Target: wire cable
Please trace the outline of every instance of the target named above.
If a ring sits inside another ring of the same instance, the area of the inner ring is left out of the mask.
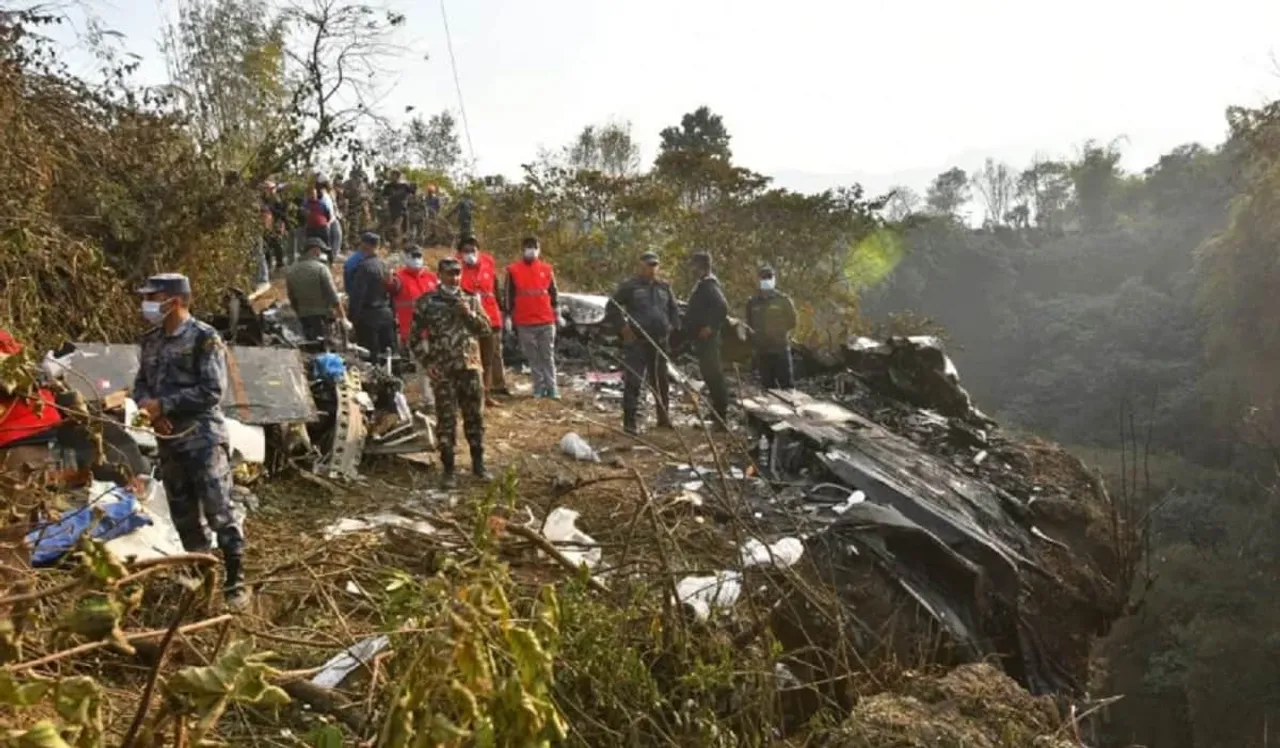
[[[455,56],[448,21],[445,0],[440,0],[440,4],[453,76],[457,93],[462,123],[467,142],[469,158],[472,164],[475,165],[475,155],[461,88]]]

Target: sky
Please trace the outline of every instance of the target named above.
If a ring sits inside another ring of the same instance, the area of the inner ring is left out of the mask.
[[[445,0],[460,86],[479,172],[514,174],[543,147],[559,148],[586,124],[630,120],[647,162],[655,154],[659,131],[703,103],[722,116],[730,132],[735,160],[794,189],[813,190],[859,181],[872,192],[901,183],[922,191],[932,176],[953,166],[976,169],[988,156],[1022,166],[1034,155],[1069,156],[1091,137],[1105,143],[1121,137],[1127,169],[1141,170],[1174,146],[1189,142],[1219,143],[1225,135],[1224,110],[1231,105],[1256,106],[1280,95],[1280,0],[1072,0],[788,0]],[[405,13],[404,52],[388,75],[384,110],[394,116],[412,104],[420,114],[459,107],[439,0],[374,0]],[[91,0],[106,24],[125,35],[127,50],[143,56],[142,79],[163,81],[164,66],[156,45],[162,20],[175,14],[175,0]]]

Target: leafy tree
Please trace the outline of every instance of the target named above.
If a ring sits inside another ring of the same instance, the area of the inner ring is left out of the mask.
[[[186,112],[195,137],[217,168],[239,170],[249,165],[263,145],[279,135],[284,128],[290,93],[286,78],[284,45],[287,29],[284,18],[265,0],[196,0],[179,4],[178,19],[164,30],[162,46],[171,81],[168,87]]]
[[[455,118],[447,109],[432,116],[426,121],[417,116],[407,124],[406,141],[420,164],[430,171],[445,174],[454,174],[462,163],[462,148]]]
[[[1030,166],[1019,175],[1017,185],[1017,196],[1027,208],[1028,214],[1041,229],[1050,229],[1060,227],[1063,215],[1071,199],[1072,187],[1069,168],[1065,163],[1036,157]]]
[[[630,123],[609,123],[599,127],[592,125],[585,126],[571,145],[565,149],[565,159],[570,169],[602,172],[615,177],[633,174],[637,171],[640,161],[639,147],[632,136]]]
[[[729,134],[720,116],[712,113],[708,107],[703,106],[682,117],[680,125],[666,128],[660,132],[659,152],[655,162],[655,175],[679,187],[685,205],[692,208],[701,207],[725,192],[751,191],[761,188],[765,182],[760,176],[733,165]]]
[[[1120,182],[1119,162],[1121,154],[1115,141],[1105,146],[1100,146],[1094,141],[1088,141],[1083,148],[1080,159],[1072,165],[1071,174],[1078,213],[1087,227],[1097,229],[1111,225],[1116,212],[1113,199]]]
[[[952,218],[958,217],[959,210],[970,200],[970,181],[966,172],[957,167],[937,175],[926,192],[926,203],[931,213],[937,216]]]

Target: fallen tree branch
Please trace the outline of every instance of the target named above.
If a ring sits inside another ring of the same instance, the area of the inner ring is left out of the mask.
[[[574,573],[582,573],[584,568],[570,559],[545,537],[539,533],[531,529],[520,525],[508,524],[505,529],[508,533],[530,541],[568,570]],[[608,594],[608,588],[592,576],[588,570],[586,577],[587,583],[593,591],[603,594]]]
[[[33,660],[4,666],[3,671],[12,673],[24,671],[110,646],[117,643],[112,640],[103,640],[83,644]],[[233,618],[232,614],[224,614],[219,616],[179,627],[175,634],[185,634],[218,625]],[[126,642],[143,641],[163,637],[170,631],[165,628],[130,634],[124,637]]]
[[[184,617],[185,617],[196,597],[194,590],[187,590],[169,628],[166,632],[159,646],[159,651],[143,691],[137,711],[121,744],[122,748],[132,748],[138,732],[148,712],[158,675],[164,664],[170,646]]]

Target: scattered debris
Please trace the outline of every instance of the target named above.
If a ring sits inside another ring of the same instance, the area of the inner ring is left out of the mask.
[[[311,679],[311,684],[325,688],[336,688],[353,672],[362,665],[370,663],[377,654],[387,647],[390,641],[388,636],[380,635],[362,640],[329,660],[322,666],[322,670]]]
[[[596,568],[602,560],[603,552],[594,539],[577,528],[576,521],[580,515],[577,511],[563,507],[557,507],[550,512],[543,524],[541,534],[561,551],[563,555],[575,564],[584,565],[590,570]]]
[[[704,621],[709,619],[712,611],[726,609],[734,605],[742,594],[742,573],[734,571],[722,571],[713,575],[685,577],[677,582],[675,589],[678,602],[686,606],[698,620]]]
[[[792,566],[798,562],[804,553],[804,546],[800,538],[790,537],[785,537],[768,545],[757,539],[753,538],[745,542],[740,550],[741,564],[746,567],[771,565],[780,568],[786,568]]]
[[[569,432],[564,435],[559,446],[562,452],[578,461],[595,462],[600,462],[600,458],[596,451],[576,432]]]
[[[404,528],[423,535],[435,535],[436,529],[426,521],[411,519],[397,514],[385,513],[379,513],[357,517],[340,519],[323,529],[323,537],[330,540],[348,534],[389,527]]]

